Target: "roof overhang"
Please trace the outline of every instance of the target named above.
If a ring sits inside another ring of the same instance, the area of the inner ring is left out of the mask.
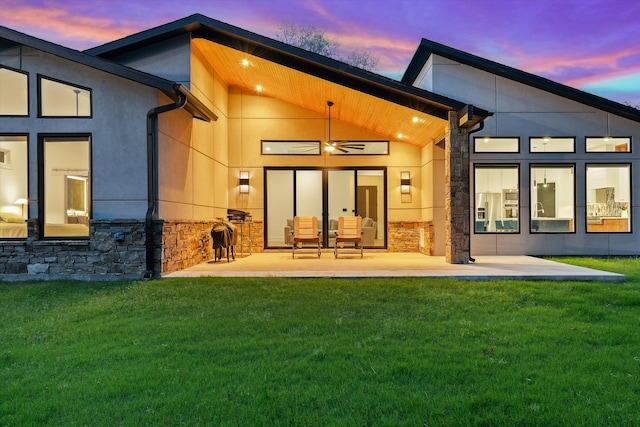
[[[401,81],[407,84],[413,84],[424,67],[429,57],[434,54],[504,78],[524,84],[574,101],[633,121],[640,122],[640,110],[626,105],[561,84],[545,78],[470,54],[430,40],[422,39]]]
[[[87,51],[87,53],[109,59],[125,53],[187,33],[191,36],[192,44],[202,52],[210,64],[227,84],[254,92],[258,83],[263,87],[262,94],[323,115],[327,113],[327,101],[334,102],[331,117],[374,132],[393,141],[398,139],[421,147],[432,141],[443,132],[450,111],[459,111],[467,107],[464,103],[370,72],[354,67],[342,62],[282,43],[201,15],[191,16]],[[490,113],[476,108],[475,118],[487,117]],[[242,59],[248,59],[251,67],[241,68]]]
[[[0,38],[21,46],[25,46],[98,70],[157,89],[172,99],[177,100],[180,92],[187,97],[187,102],[184,108],[196,118],[208,121],[217,119],[215,114],[184,86],[163,78],[136,70],[105,59],[71,49],[18,32],[5,27],[0,27]]]

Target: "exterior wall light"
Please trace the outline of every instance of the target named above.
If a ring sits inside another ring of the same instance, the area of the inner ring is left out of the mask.
[[[410,171],[402,171],[400,175],[400,180],[401,194],[410,194],[411,190],[411,180]]]
[[[249,192],[249,171],[240,171],[239,174],[239,193],[244,194],[248,194]]]

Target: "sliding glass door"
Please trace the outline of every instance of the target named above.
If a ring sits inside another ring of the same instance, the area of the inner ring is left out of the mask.
[[[335,170],[323,169],[300,169],[279,168],[265,170],[265,248],[288,247],[291,243],[291,234],[294,216],[308,215],[317,217],[324,247],[332,247],[339,216],[361,215],[363,219],[363,239],[366,247],[386,247],[385,235],[386,213],[386,169],[360,169],[352,168]]]

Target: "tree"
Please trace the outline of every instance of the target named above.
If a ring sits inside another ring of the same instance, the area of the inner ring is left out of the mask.
[[[313,26],[304,27],[289,23],[284,23],[279,26],[280,32],[275,36],[278,40],[288,44],[294,46],[328,57],[335,57],[339,48],[339,43],[330,40],[325,37],[325,33]]]
[[[350,65],[370,71],[374,71],[378,63],[379,59],[369,51],[362,49],[349,52],[345,58],[339,55],[340,44],[338,42],[328,39],[323,31],[313,26],[304,26],[288,23],[284,23],[279,26],[279,31],[276,35],[276,39],[280,41],[321,55],[340,60]]]

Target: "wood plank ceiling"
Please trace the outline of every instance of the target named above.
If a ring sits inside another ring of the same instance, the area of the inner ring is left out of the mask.
[[[330,112],[332,118],[375,132],[385,139],[402,141],[422,147],[436,139],[444,132],[446,121],[436,117],[346,87],[228,47],[203,39],[194,39],[193,42],[203,53],[212,66],[229,86],[234,86],[253,91],[260,85],[264,96],[269,96],[322,115],[327,115],[327,101],[335,102]],[[248,65],[242,66],[242,60],[248,60]]]

